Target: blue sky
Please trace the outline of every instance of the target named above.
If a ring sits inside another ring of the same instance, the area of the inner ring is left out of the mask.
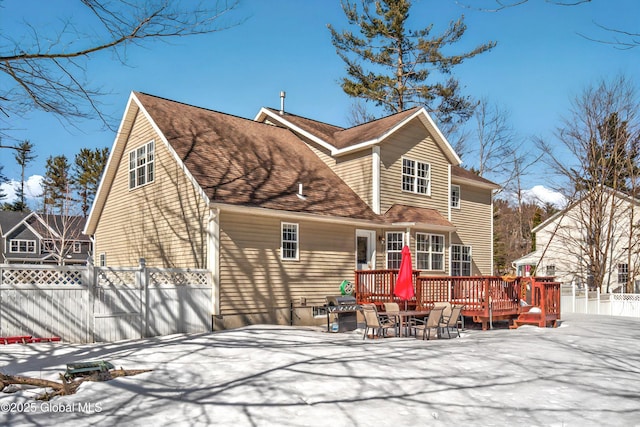
[[[262,106],[278,107],[280,90],[286,91],[286,110],[292,113],[343,126],[347,125],[352,99],[343,93],[338,82],[344,75],[344,65],[336,54],[326,25],[330,23],[337,29],[345,28],[347,23],[338,0],[241,0],[240,5],[224,22],[247,19],[237,26],[209,35],[175,39],[170,42],[156,42],[127,49],[125,66],[108,53],[99,54],[87,62],[87,80],[111,94],[102,99],[105,112],[115,117],[115,128],[124,110],[130,91],[135,90],[252,119]],[[476,98],[484,97],[510,111],[512,125],[522,140],[523,149],[531,149],[531,136],[550,138],[562,115],[567,115],[571,99],[585,87],[601,79],[624,73],[637,84],[640,80],[640,49],[622,50],[582,38],[579,33],[595,38],[611,38],[611,34],[599,29],[595,23],[630,31],[639,31],[640,2],[636,0],[597,0],[576,7],[564,7],[537,0],[495,13],[463,8],[459,3],[495,6],[492,0],[414,0],[410,21],[417,29],[434,23],[434,34],[439,34],[448,22],[464,14],[468,29],[462,42],[450,47],[452,53],[463,51],[483,42],[494,40],[499,43],[493,50],[469,60],[453,71],[467,93]],[[43,174],[46,157],[63,154],[70,159],[82,148],[111,147],[116,132],[103,129],[99,120],[84,120],[73,127],[60,123],[52,116],[37,112],[22,120],[11,118],[10,138],[3,139],[3,145],[29,140],[35,145],[38,158],[27,170],[27,176]],[[24,29],[22,19],[37,20],[37,28],[53,29],[65,15],[81,16],[81,7],[69,1],[55,2],[28,0],[2,2],[0,17],[2,32],[18,38]],[[17,180],[20,171],[13,159],[13,151],[0,149],[0,163],[6,176]],[[526,186],[548,185],[544,171],[527,177]],[[473,165],[473,158],[464,158],[466,167]]]

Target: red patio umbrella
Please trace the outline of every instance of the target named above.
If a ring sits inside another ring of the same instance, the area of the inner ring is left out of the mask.
[[[402,255],[400,267],[394,290],[395,295],[405,301],[405,310],[407,305],[406,301],[413,298],[415,294],[412,277],[412,266],[411,253],[409,247],[405,245],[401,253]]]

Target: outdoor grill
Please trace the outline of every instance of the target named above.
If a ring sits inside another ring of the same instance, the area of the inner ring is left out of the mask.
[[[343,332],[355,330],[357,327],[357,311],[361,308],[357,305],[355,297],[347,295],[341,295],[339,296],[327,296],[327,326],[329,331],[338,332]],[[336,323],[338,328],[330,328],[332,315],[333,316],[335,325]]]

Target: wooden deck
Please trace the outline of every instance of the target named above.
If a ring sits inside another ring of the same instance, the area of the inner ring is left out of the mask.
[[[494,321],[507,320],[512,328],[524,324],[536,324],[542,327],[549,325],[555,326],[560,318],[560,284],[549,277],[517,277],[511,278],[491,276],[462,277],[442,276],[421,276],[419,271],[413,271],[415,298],[405,302],[394,295],[394,289],[398,270],[368,270],[355,272],[355,295],[358,303],[374,303],[381,308],[384,302],[397,302],[409,309],[426,310],[431,308],[435,302],[445,301],[465,305],[461,315],[469,318],[474,322],[482,324],[484,330]],[[530,312],[532,306],[537,307],[534,312]]]

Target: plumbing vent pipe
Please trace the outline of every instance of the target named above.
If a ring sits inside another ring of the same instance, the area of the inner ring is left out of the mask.
[[[284,110],[285,100],[286,95],[285,91],[281,91],[280,94],[281,106],[280,111],[280,115],[282,115],[284,114]]]

